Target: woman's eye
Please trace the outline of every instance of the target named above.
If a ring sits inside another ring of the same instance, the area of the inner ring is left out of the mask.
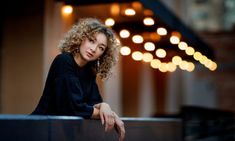
[[[95,40],[91,38],[89,38],[89,41],[93,43],[95,43]]]
[[[100,50],[103,51],[104,51],[104,48],[103,47],[99,47]]]

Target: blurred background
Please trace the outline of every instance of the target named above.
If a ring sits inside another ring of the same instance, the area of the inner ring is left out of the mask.
[[[160,115],[173,115],[179,113],[181,106],[197,106],[217,109],[235,112],[235,30],[235,0],[142,0],[138,1],[126,0],[113,1],[111,0],[44,0],[27,0],[19,1],[2,1],[0,28],[0,114],[30,114],[36,106],[42,93],[48,70],[52,61],[59,51],[57,47],[59,41],[67,30],[82,17],[96,17],[115,30],[123,46],[120,50],[120,61],[113,70],[113,75],[109,80],[105,82],[97,80],[102,95],[105,101],[112,105],[113,110],[122,116],[129,117],[150,117]]]

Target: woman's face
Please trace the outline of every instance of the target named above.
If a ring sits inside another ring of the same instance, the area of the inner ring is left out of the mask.
[[[107,37],[102,33],[98,33],[94,34],[94,37],[89,38],[85,38],[82,42],[80,48],[80,56],[82,60],[85,63],[89,63],[87,62],[93,61],[99,58],[104,52],[107,47]]]

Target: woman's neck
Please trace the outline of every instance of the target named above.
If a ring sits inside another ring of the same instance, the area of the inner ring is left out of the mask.
[[[74,59],[77,64],[81,67],[85,66],[87,63],[87,61],[84,61],[79,53],[77,53],[74,55]]]

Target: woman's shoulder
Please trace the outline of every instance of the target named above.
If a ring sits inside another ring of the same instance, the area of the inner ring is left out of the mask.
[[[55,57],[54,61],[58,62],[62,63],[60,62],[66,63],[70,63],[68,64],[73,63],[74,59],[73,61],[73,57],[72,53],[64,52],[59,54]]]
[[[54,65],[64,67],[69,66],[73,66],[74,65],[74,61],[73,56],[71,53],[65,52],[63,53],[61,53],[56,56],[53,62]]]
[[[67,52],[63,52],[59,54],[54,58],[57,60],[71,60],[73,55],[72,54],[72,53]]]

